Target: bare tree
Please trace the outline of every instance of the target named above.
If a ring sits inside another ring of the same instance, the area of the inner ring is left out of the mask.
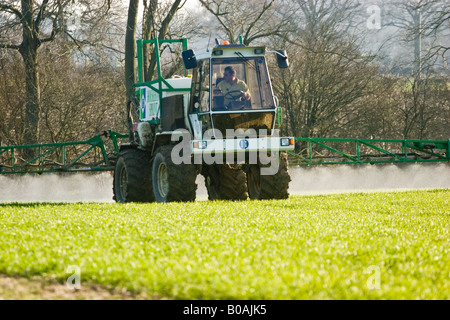
[[[126,96],[127,98],[131,97],[134,93],[133,83],[135,82],[135,77],[134,73],[135,69],[135,38],[137,22],[138,12],[138,0],[130,0],[129,4],[127,24],[125,40],[125,76]]]
[[[397,82],[399,89],[396,95],[399,103],[394,104],[396,109],[397,117],[397,126],[401,129],[399,134],[405,138],[422,138],[439,135],[435,130],[433,135],[433,128],[439,127],[436,114],[448,113],[448,101],[442,93],[443,89],[442,83],[448,82],[448,69],[446,65],[446,56],[449,46],[448,42],[449,30],[444,28],[449,26],[449,4],[439,0],[418,0],[412,1],[400,0],[388,5],[388,25],[396,27],[400,32],[400,41],[407,46],[413,45],[413,55],[406,55],[399,64],[407,66],[400,68],[404,77]]]
[[[51,7],[48,0],[44,0],[41,5],[36,8],[33,0],[22,0],[20,9],[11,2],[4,4],[0,4],[0,11],[8,16],[13,15],[22,25],[22,39],[21,43],[8,42],[4,38],[0,43],[0,47],[18,50],[23,59],[25,70],[25,82],[26,86],[25,99],[26,103],[25,110],[24,139],[25,143],[37,143],[39,135],[40,92],[37,55],[38,49],[42,43],[53,41],[56,35],[60,30],[56,17],[63,11],[63,5],[61,2]],[[45,18],[49,18],[53,20],[51,32],[46,34],[41,31],[42,24]]]
[[[14,50],[6,50],[0,57],[0,139],[0,143],[4,145],[10,145],[22,143],[23,122],[22,117],[25,101],[25,95],[23,83],[24,76],[23,63],[19,54]]]
[[[450,44],[449,40],[450,34],[450,4],[448,1],[434,0],[427,0],[429,1],[422,0],[419,4],[417,10],[424,11],[427,13],[428,17],[425,21],[420,21],[419,26],[412,29],[411,33],[420,35],[420,37],[426,37],[433,38],[434,40],[427,51],[425,59],[432,59],[436,60],[438,56],[442,57],[444,68],[448,66],[447,57],[447,53],[450,49]],[[447,39],[443,41],[439,41],[439,38]]]
[[[143,27],[143,39],[165,39],[169,34],[170,26],[178,11],[183,7],[187,0],[175,0],[170,3],[159,4],[157,0],[144,1],[144,18],[142,23]],[[154,77],[156,66],[156,53],[153,47],[145,45],[143,49],[144,61],[145,79],[148,81]],[[160,55],[164,49],[169,46],[162,46]]]
[[[274,0],[267,0],[263,1],[250,0],[246,2],[229,0],[200,0],[201,4],[216,18],[219,23],[220,29],[224,34],[230,43],[238,43],[241,35],[243,44],[247,45],[259,39],[263,39],[272,36],[279,36],[284,35],[289,28],[290,17],[294,16],[296,11],[288,10],[287,6],[277,6]],[[283,8],[286,9],[281,17],[279,14]]]
[[[398,31],[398,35],[397,40],[407,45],[413,44],[413,55],[414,67],[410,72],[422,72],[422,68],[426,67],[424,63],[427,60],[434,60],[433,64],[440,54],[445,61],[445,55],[449,47],[448,42],[442,42],[442,40],[449,36],[448,30],[445,30],[445,26],[449,26],[449,16],[448,12],[450,5],[445,3],[441,0],[398,0],[385,5],[387,21],[384,25],[396,27]],[[406,61],[406,65],[410,65],[412,61]]]
[[[63,25],[65,9],[72,5],[74,1],[66,0],[51,1],[45,0],[39,2],[32,0],[22,0],[19,7],[18,1],[6,1],[0,5],[0,21],[5,22],[0,25],[0,29],[3,36],[0,40],[0,50],[7,49],[13,49],[18,50],[23,59],[25,74],[25,109],[23,133],[23,137],[24,143],[37,143],[39,138],[40,121],[41,101],[38,61],[38,51],[42,44],[54,41],[56,37],[63,29]],[[106,0],[107,5],[111,0]],[[20,39],[19,32],[22,34]]]
[[[377,72],[377,68],[371,64],[374,57],[362,53],[357,39],[349,34],[346,23],[349,14],[354,3],[348,1],[339,3],[319,0],[312,1],[298,1],[302,14],[301,18],[298,22],[298,32],[290,37],[288,50],[290,58],[290,70],[274,70],[275,78],[273,82],[275,91],[280,97],[280,104],[284,107],[286,123],[287,134],[302,137],[333,136],[347,136],[354,123],[360,121],[362,115],[359,111],[360,104],[357,102],[371,91],[371,83]]]
[[[67,59],[58,52],[58,43],[54,42],[42,48],[40,53],[41,89],[41,99],[42,103],[41,114],[41,139],[47,142],[58,142],[84,140],[109,129],[123,132],[125,128],[123,124],[126,118],[123,110],[124,100],[124,92],[123,69],[112,68],[107,62],[100,63],[93,61],[81,64],[73,64],[67,69]]]
[[[183,7],[187,0],[176,0],[172,2],[158,2],[158,0],[143,0],[144,7],[142,25],[142,39],[147,40],[158,38],[163,39],[170,38],[174,36],[181,38],[182,34],[174,34],[171,32],[172,24],[177,25],[176,20],[182,19],[176,15]],[[127,28],[126,38],[125,67],[127,87],[127,97],[134,95],[133,84],[136,81],[134,73],[135,69],[134,61],[135,55],[135,43],[137,20],[138,1],[130,0],[129,6]],[[151,81],[154,76],[156,68],[156,53],[153,46],[147,44],[143,44],[143,63],[144,77],[145,81]],[[164,50],[168,48],[171,50],[169,46],[161,46],[159,54],[161,55]],[[196,24],[191,22],[190,29]],[[177,65],[176,63],[171,65]]]

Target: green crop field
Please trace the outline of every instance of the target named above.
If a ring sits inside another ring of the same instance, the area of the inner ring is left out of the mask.
[[[135,293],[144,293],[150,297],[170,299],[450,299],[450,189],[399,192],[355,193],[309,196],[292,196],[286,201],[207,202],[157,204],[43,203],[0,203],[0,274],[28,278],[35,276],[56,280],[63,285],[71,275],[67,266],[79,266],[81,285],[99,284],[109,288],[124,288]]]

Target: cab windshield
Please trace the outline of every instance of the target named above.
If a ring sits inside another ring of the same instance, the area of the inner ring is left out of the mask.
[[[211,80],[212,88],[212,105],[213,111],[228,111],[245,110],[274,109],[275,106],[269,78],[264,57],[256,57],[252,58],[238,57],[235,59],[231,58],[215,59],[212,60],[212,76]]]

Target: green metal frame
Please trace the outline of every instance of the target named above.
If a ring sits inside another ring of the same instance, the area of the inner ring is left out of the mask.
[[[279,106],[277,106],[276,109],[276,117],[275,128],[281,128],[283,123],[283,119],[282,108]]]
[[[322,138],[294,138],[297,144],[306,144],[305,148],[299,153],[288,151],[289,165],[316,165],[349,164],[404,163],[423,162],[440,162],[445,161],[450,162],[450,140],[394,140],[372,139],[344,139]],[[109,130],[104,136],[109,138],[113,149],[112,154],[107,154],[105,142],[100,134],[84,141],[28,145],[8,146],[0,147],[0,174],[48,173],[55,172],[102,171],[114,171],[114,163],[119,151],[119,139],[126,139],[130,136]],[[69,160],[66,155],[66,148],[72,146],[84,146],[85,150],[79,155]],[[37,150],[31,160],[21,159],[18,155],[26,149]],[[95,160],[88,163],[81,163],[82,160],[90,157]],[[354,152],[348,152],[349,148]],[[394,150],[400,150],[397,154]]]
[[[137,40],[138,75],[138,82],[134,83],[134,87],[140,87],[145,86],[156,92],[159,96],[159,100],[161,103],[162,99],[163,92],[181,92],[190,91],[192,88],[173,88],[173,86],[163,78],[161,70],[160,57],[160,44],[165,43],[181,43],[183,51],[188,49],[187,38],[177,39],[157,39],[145,40],[141,39]],[[158,78],[149,82],[144,79],[143,48],[143,44],[151,44],[155,46],[156,62]],[[188,73],[183,64],[183,72],[185,76],[188,76]],[[154,120],[149,123],[155,123],[159,122],[159,120]],[[161,104],[160,102],[158,113],[160,112]],[[163,83],[167,87],[163,89]],[[156,85],[156,88],[153,86]]]
[[[97,135],[87,140],[83,141],[56,143],[7,146],[0,147],[0,174],[44,173],[49,172],[89,171],[106,171],[113,170],[115,165],[110,161],[117,156],[119,149],[118,139],[127,138],[129,136],[109,130],[108,134],[103,134],[111,140],[113,148],[112,154],[108,155],[104,142],[100,134]],[[66,148],[73,146],[81,146],[85,150],[80,154],[72,159],[68,159]],[[35,155],[30,159],[23,159],[18,156],[23,153],[28,148]],[[90,157],[95,160],[88,163],[82,163],[82,159],[87,159]]]
[[[396,163],[450,161],[450,140],[422,140],[378,139],[344,139],[322,138],[295,138],[296,144],[304,146],[304,149],[299,153],[288,151],[289,165],[313,165],[336,164],[355,164]]]

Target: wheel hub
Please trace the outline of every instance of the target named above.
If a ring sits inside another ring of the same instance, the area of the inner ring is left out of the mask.
[[[158,184],[158,188],[162,197],[166,197],[169,191],[168,174],[166,165],[163,163],[161,163],[158,168],[158,175],[157,180]]]
[[[123,167],[120,172],[120,191],[123,199],[126,199],[127,195],[127,186],[128,182],[127,175],[127,171],[125,167]]]

